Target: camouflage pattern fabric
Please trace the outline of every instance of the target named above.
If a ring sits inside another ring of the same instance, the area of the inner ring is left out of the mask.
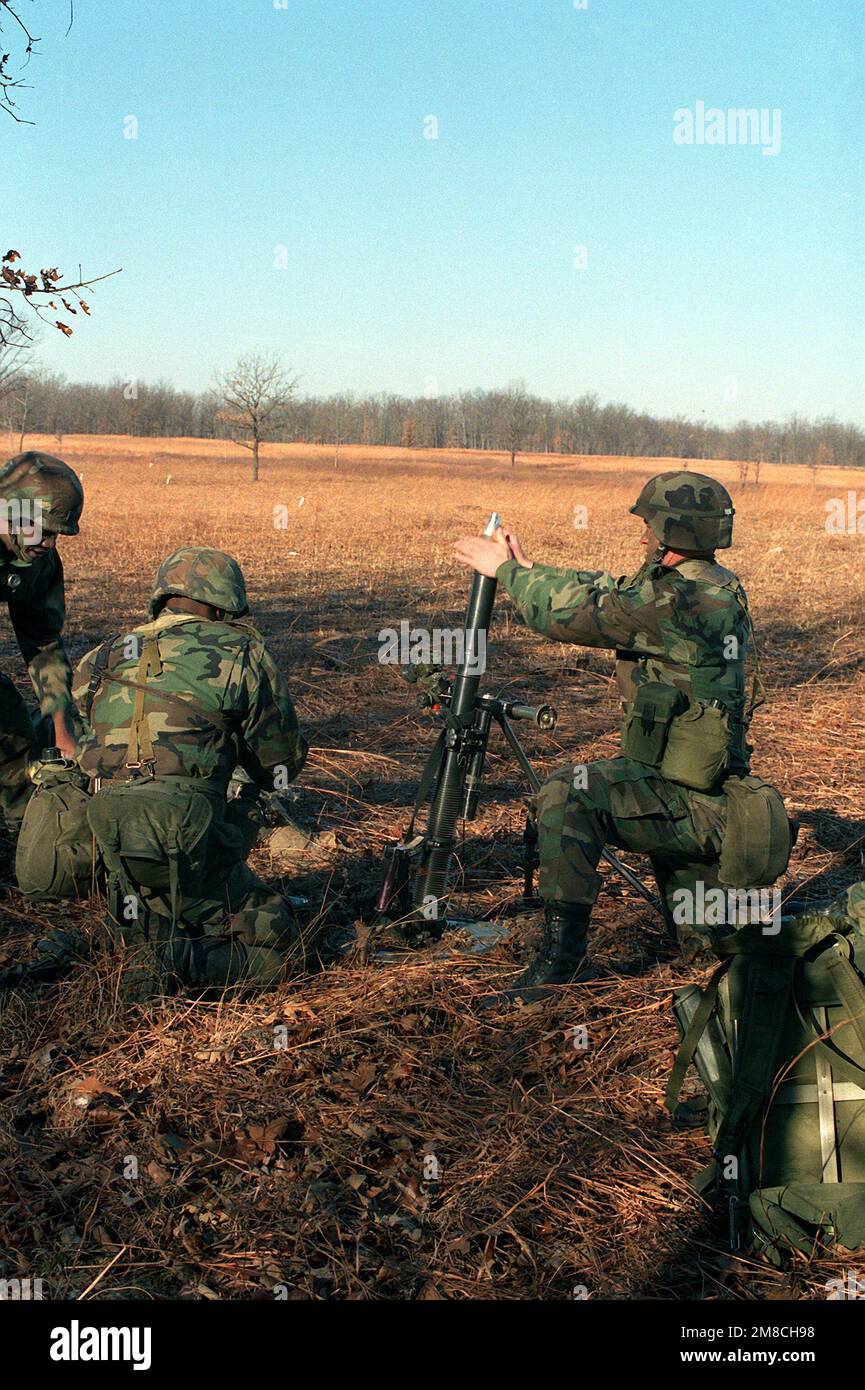
[[[7,602],[13,628],[34,689],[41,713],[48,716],[71,706],[70,692],[71,668],[61,635],[65,619],[65,601],[62,563],[56,550],[41,552],[27,566],[18,561],[0,544],[0,602]]]
[[[833,902],[828,905],[827,910],[831,915],[847,916],[858,928],[865,935],[865,881],[860,881],[842,892]]]
[[[61,461],[35,452],[18,455],[0,471],[0,503],[5,538],[0,543],[0,601],[7,604],[12,625],[43,717],[71,709],[71,667],[61,636],[65,620],[65,600],[62,562],[55,548],[34,554],[10,528],[13,516],[7,505],[27,501],[40,503],[43,529],[76,534],[84,496],[77,476]],[[9,827],[18,828],[31,788],[25,773],[33,736],[29,713],[13,683],[4,675],[0,692],[0,811]]]
[[[734,511],[731,497],[722,484],[708,476],[688,471],[671,471],[654,477],[647,482],[631,512],[645,519],[661,546],[682,552],[710,552],[731,546]]]
[[[234,767],[240,761],[258,786],[273,789],[275,775],[281,784],[290,782],[302,768],[307,752],[288,689],[260,634],[248,620],[217,622],[166,610],[156,619],[112,640],[105,667],[88,715],[88,693],[98,649],[89,652],[77,666],[72,690],[84,727],[79,763],[91,778],[125,776],[137,689],[112,681],[111,676],[137,682],[142,655],[149,640],[155,644],[160,672],[148,677],[144,713],[152,744],[155,774],[216,781],[224,795]]]
[[[288,901],[254,874],[242,861],[227,864],[214,854],[211,879],[213,895],[205,898],[184,897],[181,912],[182,924],[174,928],[168,915],[151,910],[134,921],[125,922],[119,913],[111,926],[117,943],[125,948],[123,993],[128,1002],[158,994],[172,994],[189,987],[269,986],[290,972],[303,970],[305,960],[302,937]]]
[[[79,534],[79,523],[84,503],[83,489],[75,471],[59,458],[37,451],[28,451],[12,457],[0,472],[0,503],[5,505],[12,501],[39,503],[38,515],[43,531],[72,535]],[[38,514],[30,512],[30,520]]]
[[[13,835],[17,832],[33,787],[27,772],[34,736],[31,720],[24,701],[12,681],[0,672],[0,762],[0,812],[8,829]]]
[[[616,650],[616,677],[626,714],[639,686],[655,679],[679,688],[695,701],[720,701],[728,711],[730,742],[730,772],[736,775],[749,770],[745,709],[745,664],[750,627],[745,591],[734,574],[712,560],[701,557],[668,568],[652,562],[641,567],[632,578],[615,579],[606,572],[562,570],[538,564],[529,569],[509,560],[499,567],[497,578],[510,594],[525,622],[535,631],[553,640]]]
[[[671,912],[676,904],[675,892],[686,889],[693,893],[698,880],[708,889],[718,884],[718,864],[725,821],[724,797],[695,792],[668,781],[644,765],[622,757],[562,769],[546,781],[534,799],[538,833],[539,894],[546,903],[594,905],[602,883],[597,867],[605,844],[649,855],[658,886]],[[680,943],[687,955],[690,941],[702,935],[684,923],[678,928]]]
[[[615,650],[617,682],[626,714],[640,685],[658,680],[681,689],[694,701],[720,700],[729,711],[730,771],[745,772],[749,764],[744,674],[749,628],[746,596],[734,574],[705,557],[667,568],[649,561],[631,579],[616,579],[606,572],[565,571],[538,564],[528,569],[508,560],[496,575],[510,594],[531,629],[555,640]],[[561,769],[535,795],[540,857],[539,891],[545,902],[593,905],[601,885],[597,867],[604,844],[649,854],[660,889],[672,908],[674,891],[702,882],[714,888],[725,820],[724,796],[696,792],[662,778],[656,770],[625,756]]]
[[[168,786],[204,793],[213,807],[204,871],[194,883],[181,881],[176,924],[167,895],[137,886],[136,895],[143,909],[140,920],[125,921],[121,904],[131,885],[118,877],[111,887],[116,932],[129,951],[127,987],[137,997],[184,987],[270,983],[302,959],[297,926],[286,900],[253,874],[244,862],[256,828],[255,788],[281,788],[298,774],[308,754],[288,689],[261,635],[248,619],[213,621],[164,609],[155,620],[116,637],[86,655],[75,672],[73,691],[84,729],[79,761],[86,774],[141,789],[135,795]],[[228,783],[238,761],[253,780],[252,796],[226,805]],[[130,781],[129,750],[134,728],[153,756]]]
[[[225,611],[234,616],[241,616],[249,610],[244,579],[240,567],[232,557],[222,552],[203,547],[182,547],[174,552],[160,565],[150,603],[150,617],[155,617],[165,599],[171,596],[184,596]]]

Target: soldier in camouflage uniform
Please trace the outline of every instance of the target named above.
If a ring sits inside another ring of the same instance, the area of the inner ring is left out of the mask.
[[[471,538],[458,543],[457,557],[502,583],[531,629],[553,640],[615,650],[618,685],[626,720],[640,686],[657,681],[683,692],[689,702],[716,703],[726,711],[728,773],[747,774],[751,749],[745,740],[752,707],[746,711],[744,670],[750,626],[746,595],[736,576],[715,561],[714,550],[731,545],[733,508],[729,494],[716,480],[692,472],[668,472],[649,480],[631,511],[645,522],[642,542],[650,553],[633,577],[616,579],[607,572],[563,570],[528,561],[515,535],[500,530],[493,539]],[[546,905],[544,939],[536,959],[508,994],[530,1002],[545,995],[545,986],[594,975],[587,962],[587,927],[601,883],[597,868],[605,844],[648,854],[661,892],[671,910],[680,890],[694,892],[698,879],[708,888],[718,884],[718,864],[725,822],[725,801],[720,786],[704,794],[662,777],[657,768],[625,755],[559,771],[545,783],[535,799],[539,838],[539,892]],[[693,923],[678,928],[684,955],[693,959],[710,944]]]
[[[87,816],[106,859],[113,902],[112,915],[124,943],[133,947],[138,992],[169,992],[182,985],[269,984],[302,959],[297,929],[289,904],[250,871],[244,862],[257,828],[244,803],[225,800],[229,781],[238,761],[252,780],[252,790],[282,788],[300,772],[308,752],[287,687],[263,639],[249,618],[243,574],[232,557],[211,549],[187,547],[176,551],[161,564],[150,604],[151,621],[107,641],[84,657],[75,674],[73,692],[85,729],[78,761],[97,789]],[[203,839],[178,858],[178,882],[161,889],[146,871],[154,837],[165,844],[167,858],[177,826],[206,825]]]
[[[44,453],[27,451],[12,458],[0,471],[0,597],[8,606],[11,622],[48,730],[45,741],[57,745],[66,756],[74,756],[75,738],[70,719],[72,705],[70,693],[71,669],[61,636],[65,618],[63,566],[56,548],[57,535],[78,535],[84,495],[77,474],[62,461]],[[14,840],[32,787],[26,772],[34,741],[34,730],[24,701],[10,678],[0,673],[0,808],[7,832]]]

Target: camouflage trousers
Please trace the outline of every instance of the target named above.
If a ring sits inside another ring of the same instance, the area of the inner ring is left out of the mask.
[[[593,905],[602,884],[597,868],[605,845],[648,854],[659,889],[671,913],[682,902],[681,889],[693,894],[700,880],[706,889],[717,886],[719,857],[726,816],[723,796],[698,793],[662,778],[652,769],[625,756],[562,769],[546,781],[534,798],[538,837],[540,895],[545,902]],[[676,927],[683,950],[696,933],[693,925]]]
[[[168,892],[163,879],[137,864],[134,853],[136,797],[148,798],[147,785],[119,804],[120,826],[128,829],[131,845],[114,855],[104,846],[109,892],[109,924],[118,944],[129,949],[124,967],[126,997],[145,997],[154,993],[171,994],[185,987],[269,986],[291,971],[302,969],[304,962],[303,942],[294,913],[286,898],[253,873],[244,861],[249,847],[247,808],[209,795],[213,816],[206,833],[204,858],[178,866],[177,898]],[[198,784],[190,783],[190,791],[199,798]],[[155,819],[160,815],[158,800],[151,811]]]
[[[9,827],[17,830],[33,787],[27,775],[27,766],[32,753],[35,733],[25,702],[13,682],[4,674],[0,673],[0,816]]]
[[[245,863],[236,863],[227,875],[220,898],[182,898],[179,923],[151,907],[127,923],[121,910],[112,912],[111,925],[117,944],[124,948],[124,997],[142,999],[155,994],[172,995],[187,987],[268,986],[305,964],[302,940],[295,917],[286,899],[254,874]]]

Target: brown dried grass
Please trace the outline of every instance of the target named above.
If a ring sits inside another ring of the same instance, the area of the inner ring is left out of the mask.
[[[703,1131],[673,1130],[661,1104],[676,1037],[668,1005],[672,987],[695,974],[663,956],[652,920],[630,893],[609,876],[596,913],[596,953],[608,963],[655,951],[660,961],[640,975],[569,987],[547,1008],[478,1016],[477,998],[512,972],[526,948],[518,921],[511,940],[482,957],[454,945],[392,965],[343,964],[255,999],[123,1004],[116,961],[106,951],[34,1000],[17,994],[0,1006],[0,1273],[43,1277],[54,1296],[269,1298],[282,1285],[290,1298],[573,1298],[742,1298],[826,1296],[822,1285],[856,1256],[799,1260],[783,1275],[726,1254],[723,1224],[687,1186],[708,1155]],[[88,501],[81,538],[63,548],[69,583],[69,640],[75,655],[138,618],[159,559],[178,543],[216,544],[241,559],[259,622],[286,666],[314,752],[300,782],[299,814],[311,825],[337,832],[337,845],[322,858],[290,866],[259,852],[259,870],[312,896],[324,921],[347,924],[368,908],[383,846],[401,831],[432,732],[399,679],[376,662],[378,629],[400,622],[459,624],[467,580],[451,559],[451,542],[495,508],[518,527],[528,550],[553,563],[625,571],[635,565],[637,524],[626,512],[640,481],[670,460],[521,458],[513,471],[502,457],[346,448],[336,469],[331,448],[269,447],[255,487],[244,452],[216,442],[71,437],[62,453],[83,472]],[[775,780],[804,824],[789,883],[819,898],[862,876],[863,737],[862,536],[826,538],[825,499],[865,485],[865,475],[763,467],[759,486],[738,487],[738,464],[709,464],[737,495],[737,545],[730,558],[750,592],[771,699],[754,721],[758,771]],[[616,716],[609,656],[542,642],[524,630],[502,599],[491,638],[489,683],[559,705],[556,735],[526,737],[539,769],[614,752]],[[464,846],[458,908],[506,917],[518,894],[522,787],[496,744],[480,816]],[[34,912],[12,892],[3,904],[3,957],[20,958],[45,927],[73,919],[98,935],[98,904]],[[572,527],[578,504],[590,508],[587,532]],[[274,507],[287,507],[289,529],[274,529]],[[576,1024],[588,1027],[588,1049],[574,1047]]]

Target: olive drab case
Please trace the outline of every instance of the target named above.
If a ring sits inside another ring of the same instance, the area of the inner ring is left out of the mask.
[[[673,1005],[682,1040],[666,1093],[666,1105],[678,1118],[694,1111],[689,1103],[677,1104],[686,1073],[692,1061],[708,1094],[708,1125],[714,1160],[693,1184],[701,1192],[715,1191],[727,1201],[732,1249],[754,1248],[779,1265],[792,1248],[811,1255],[819,1238],[853,1251],[865,1242],[865,923],[834,913],[834,907],[782,921],[777,929],[748,926],[722,940],[716,949],[722,960],[705,991],[693,985],[675,991]]]
[[[87,811],[90,801],[88,780],[75,763],[64,758],[57,748],[48,748],[28,769],[35,786],[25,809],[16,849],[15,874],[21,892],[34,901],[49,901],[86,897],[92,892],[98,865],[98,858],[87,820]]]

